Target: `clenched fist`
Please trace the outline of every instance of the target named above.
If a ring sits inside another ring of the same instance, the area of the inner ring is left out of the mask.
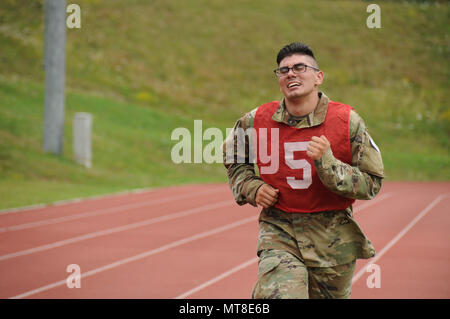
[[[256,194],[256,200],[255,198],[256,203],[264,208],[267,208],[274,205],[277,201],[278,200],[279,190],[274,188],[268,184],[263,184],[258,190]]]
[[[323,135],[319,137],[313,136],[310,142],[307,147],[307,155],[313,160],[319,160],[327,151],[330,147],[330,143],[324,135]]]

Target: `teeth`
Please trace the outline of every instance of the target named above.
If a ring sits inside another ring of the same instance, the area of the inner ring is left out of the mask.
[[[293,83],[288,84],[288,88],[290,88],[294,86],[300,86],[300,83],[295,82]]]

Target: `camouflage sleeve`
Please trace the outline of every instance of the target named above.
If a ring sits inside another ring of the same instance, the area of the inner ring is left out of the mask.
[[[351,110],[349,127],[352,157],[352,166],[344,163],[333,156],[331,149],[319,160],[314,161],[319,176],[323,184],[330,190],[344,197],[357,199],[368,200],[374,198],[380,190],[384,174],[384,170],[380,151],[368,132],[365,124],[361,117],[355,112]]]
[[[256,175],[255,170],[255,166],[249,155],[250,150],[249,145],[249,139],[247,135],[242,135],[236,134],[237,130],[241,129],[245,131],[249,128],[253,128],[253,123],[255,110],[246,114],[240,119],[236,123],[234,127],[223,144],[223,161],[227,170],[227,174],[230,187],[235,200],[240,206],[248,203],[256,207],[257,205],[255,201],[256,193],[259,187],[264,183],[259,176]],[[232,150],[232,158],[227,157],[227,150]],[[245,146],[240,148],[238,143]],[[238,150],[244,149],[242,153]]]

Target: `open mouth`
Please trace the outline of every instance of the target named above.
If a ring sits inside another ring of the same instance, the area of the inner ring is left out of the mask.
[[[290,82],[287,84],[287,88],[290,88],[288,89],[292,88],[299,87],[301,86],[301,82],[293,81],[294,82]]]

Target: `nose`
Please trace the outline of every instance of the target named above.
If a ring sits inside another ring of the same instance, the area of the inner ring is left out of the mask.
[[[290,68],[287,74],[288,77],[296,76],[296,75],[293,70],[294,69]]]

